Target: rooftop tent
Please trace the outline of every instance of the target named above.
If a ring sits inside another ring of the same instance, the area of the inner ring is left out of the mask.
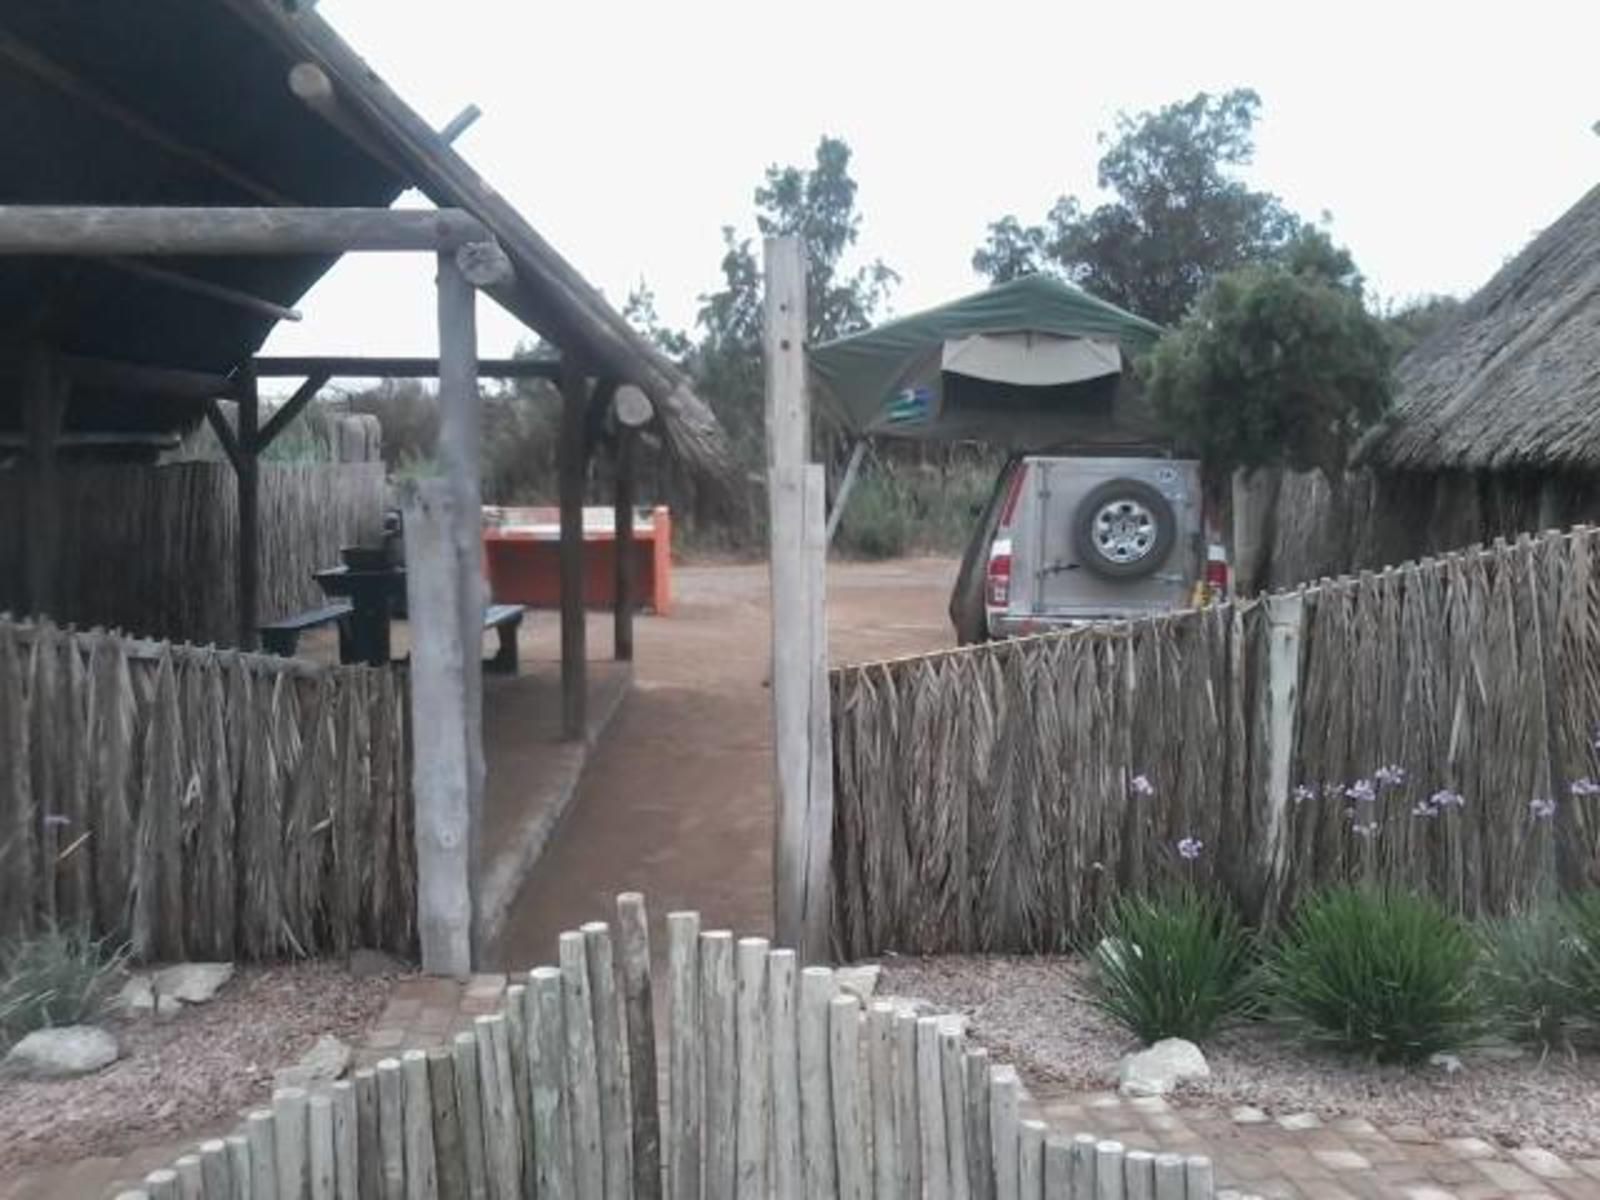
[[[1034,274],[812,349],[809,370],[816,401],[850,431],[861,435],[984,441],[1015,450],[1035,450],[1070,443],[1126,443],[1150,432],[1119,386],[1127,352],[1148,348],[1161,328],[1054,278]]]

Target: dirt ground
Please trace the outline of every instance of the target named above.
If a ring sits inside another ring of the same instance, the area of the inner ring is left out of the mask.
[[[770,867],[773,797],[769,660],[768,576],[765,564],[677,568],[672,615],[636,622],[636,684],[585,773],[572,809],[514,904],[492,959],[501,970],[553,961],[559,932],[610,914],[618,891],[643,890],[653,915],[656,950],[663,946],[660,922],[669,910],[691,907],[701,912],[706,927],[727,927],[748,935],[770,931]],[[945,608],[957,563],[947,559],[912,559],[879,564],[830,564],[828,612],[831,659],[841,663],[925,652],[954,643]],[[609,650],[608,625],[593,621],[590,646]]]

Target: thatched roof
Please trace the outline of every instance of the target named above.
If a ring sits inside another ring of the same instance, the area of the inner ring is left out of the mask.
[[[1448,324],[1413,350],[1397,368],[1397,404],[1389,419],[1366,440],[1359,457],[1365,462],[1393,469],[1600,470],[1600,187],[1596,187],[1495,275]]]
[[[0,108],[11,117],[0,130],[0,204],[386,206],[413,185],[439,206],[467,210],[493,233],[512,261],[517,278],[494,298],[590,372],[641,386],[656,404],[662,435],[692,471],[725,479],[729,458],[721,428],[678,370],[661,358],[533,227],[395,94],[308,4],[287,0],[167,0],[153,5],[84,0],[81,4],[9,4],[0,18]],[[274,321],[90,261],[0,259],[0,332],[39,338],[72,355],[225,374],[257,352]],[[330,257],[208,258],[169,263],[188,274],[284,305],[293,305],[335,262]],[[170,428],[194,417],[193,402],[76,394],[66,416],[69,430]],[[291,93],[288,73],[299,64],[313,64],[331,81],[341,121],[332,124]],[[0,427],[16,425],[15,395],[0,382]],[[419,266],[418,287],[428,287],[432,270]]]

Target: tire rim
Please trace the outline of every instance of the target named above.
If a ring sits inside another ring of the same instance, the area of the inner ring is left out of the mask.
[[[1109,562],[1126,565],[1137,562],[1148,556],[1154,548],[1158,537],[1158,522],[1153,512],[1139,501],[1129,498],[1121,498],[1104,505],[1095,513],[1092,524],[1092,539],[1098,553]]]

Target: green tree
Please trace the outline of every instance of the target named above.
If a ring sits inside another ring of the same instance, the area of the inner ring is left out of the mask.
[[[1384,314],[1383,320],[1390,337],[1396,358],[1402,357],[1413,348],[1453,321],[1463,305],[1456,297],[1441,295],[1429,295],[1390,307]]]
[[[1327,276],[1328,268],[1339,268],[1338,255],[1330,256],[1331,243],[1302,247],[1310,264],[1297,271],[1283,262],[1246,267],[1215,278],[1180,325],[1162,339],[1142,367],[1153,408],[1183,450],[1200,455],[1214,480],[1236,467],[1318,468],[1337,478],[1358,435],[1382,416],[1390,401],[1391,346],[1382,322],[1365,310],[1351,264],[1343,285]]]
[[[1164,325],[1176,323],[1210,282],[1225,272],[1276,257],[1304,226],[1274,195],[1250,188],[1232,173],[1252,160],[1260,97],[1251,89],[1236,89],[1218,96],[1203,93],[1153,112],[1120,116],[1099,162],[1098,184],[1114,198],[1089,210],[1073,197],[1060,198],[1039,225],[1025,225],[1013,215],[994,222],[972,260],[975,269],[997,283],[1041,270],[1054,272],[1107,300]]]

